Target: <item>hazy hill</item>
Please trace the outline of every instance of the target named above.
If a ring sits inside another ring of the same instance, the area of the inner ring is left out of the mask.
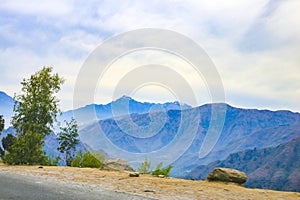
[[[58,116],[58,121],[62,122],[65,120],[70,120],[73,116],[77,119],[79,126],[83,127],[96,121],[100,120],[125,116],[129,114],[140,114],[147,113],[151,111],[176,110],[182,110],[191,108],[191,106],[177,102],[156,103],[144,102],[140,102],[135,100],[127,96],[123,96],[110,103],[106,104],[92,104],[72,110],[67,111],[63,112],[61,116]],[[10,127],[10,120],[13,115],[14,99],[5,93],[0,91],[0,115],[4,116],[6,123],[6,128]]]
[[[96,121],[110,118],[114,118],[128,115],[133,114],[140,114],[147,113],[153,111],[172,110],[170,109],[178,110],[183,109],[181,110],[192,108],[188,105],[184,104],[183,105],[178,102],[169,102],[161,104],[159,103],[139,102],[127,96],[123,96],[118,99],[107,104],[91,104],[77,109],[64,112],[62,116],[58,118],[61,122],[65,119],[69,119],[74,115],[81,127],[82,127]]]
[[[188,178],[197,179],[205,179],[211,170],[217,167],[225,167],[237,169],[245,172],[248,176],[248,180],[244,186],[259,188],[300,192],[300,138],[296,138],[291,141],[280,145],[276,147],[272,147],[260,149],[247,150],[232,154],[222,161],[217,161],[205,166],[203,165],[196,168],[189,173]]]
[[[0,115],[3,115],[5,120],[5,127],[8,127],[11,119],[11,117],[13,114],[14,99],[6,94],[6,93],[0,91]]]
[[[211,109],[212,105],[208,104],[195,108],[182,111],[178,110],[158,111],[152,117],[158,121],[162,121],[163,115],[167,117],[163,126],[159,129],[155,126],[148,126],[152,121],[148,114],[140,114],[128,116],[117,120],[111,119],[101,120],[84,128],[80,132],[81,138],[94,148],[101,148],[101,139],[99,135],[99,130],[116,146],[126,151],[138,153],[156,151],[169,144],[176,136],[181,125],[181,118],[182,114],[188,116],[183,124],[190,123],[194,123],[197,114],[200,118],[197,134],[193,136],[190,130],[184,129],[182,134],[185,134],[187,138],[192,138],[192,143],[183,155],[177,161],[173,163],[172,175],[184,177],[189,171],[198,166],[208,164],[217,160],[223,160],[230,154],[247,149],[272,147],[289,141],[296,137],[300,137],[300,114],[287,111],[274,111],[236,108],[226,105],[226,119],[219,140],[211,152],[205,157],[199,160],[199,151],[209,126],[211,119]],[[139,129],[140,136],[156,133],[150,137],[140,138],[126,133],[135,131],[137,126],[146,128]],[[119,124],[127,124],[126,131]],[[224,104],[213,105],[223,107]],[[164,159],[162,154],[161,156],[162,160]]]

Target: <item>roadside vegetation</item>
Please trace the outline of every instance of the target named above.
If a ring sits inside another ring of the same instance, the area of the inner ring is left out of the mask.
[[[155,176],[157,176],[161,175],[165,177],[169,177],[170,176],[170,172],[173,167],[174,166],[170,165],[168,167],[161,169],[163,165],[163,162],[160,162],[157,166],[155,170],[152,170],[151,167],[151,161],[146,158],[144,160],[138,168],[137,172],[138,171],[141,174],[151,174]]]
[[[17,137],[14,138],[10,147],[6,149],[2,158],[4,162],[8,164],[21,165],[45,164],[49,163],[49,159],[42,148],[44,144],[44,138],[52,132],[53,125],[57,116],[60,112],[58,105],[59,101],[56,96],[60,89],[64,81],[58,74],[52,74],[52,67],[44,67],[43,69],[30,76],[30,79],[23,79],[22,84],[21,94],[15,95],[14,100],[15,100],[14,111],[15,114],[12,118],[12,124],[17,133]]]
[[[88,151],[83,154],[82,151],[79,151],[76,156],[76,157],[71,164],[72,167],[76,167],[87,168],[87,167],[92,168],[101,168],[104,160],[104,154],[102,153],[92,153],[89,151]]]
[[[20,94],[14,96],[15,103],[14,106],[14,115],[11,122],[17,134],[8,133],[2,140],[2,148],[0,148],[0,156],[3,163],[10,165],[34,165],[57,166],[58,164],[67,166],[85,168],[85,167],[94,168],[102,168],[104,161],[104,153],[100,152],[86,151],[84,152],[81,150],[77,152],[76,148],[80,142],[79,138],[77,121],[73,118],[65,122],[64,126],[59,126],[60,130],[57,134],[57,138],[59,142],[57,149],[61,154],[61,156],[47,155],[43,147],[45,143],[45,137],[53,132],[54,124],[57,123],[57,116],[62,113],[59,108],[59,100],[56,95],[60,90],[65,80],[56,73],[53,73],[53,67],[43,67],[40,71],[36,72],[27,79],[24,78],[21,82],[22,88]],[[155,176],[162,175],[168,177],[172,166],[162,169],[162,163],[158,164],[155,170],[151,170],[151,162],[145,158],[144,161],[138,169],[138,172],[142,174],[151,174]],[[2,115],[0,115],[0,135],[4,127],[4,120]]]

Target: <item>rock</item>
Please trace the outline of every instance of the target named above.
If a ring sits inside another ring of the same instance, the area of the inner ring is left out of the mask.
[[[42,166],[37,167],[40,169],[41,169],[44,167]]]
[[[165,175],[160,175],[162,174],[158,175],[159,178],[165,178]]]
[[[207,180],[212,181],[232,182],[236,183],[241,184],[245,183],[247,181],[247,177],[245,173],[234,169],[226,168],[215,168],[214,170],[210,172],[211,173],[207,176]]]
[[[137,172],[130,172],[129,175],[129,177],[139,177],[139,173]]]
[[[156,193],[154,192],[156,191],[147,189],[143,191],[145,192],[149,192]]]
[[[110,170],[121,171],[125,171],[134,172],[134,170],[130,165],[129,163],[122,159],[118,158],[111,158],[106,160],[105,160],[103,164],[103,169]]]

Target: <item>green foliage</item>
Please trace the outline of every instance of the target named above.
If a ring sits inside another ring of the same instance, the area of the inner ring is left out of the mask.
[[[82,165],[83,154],[81,150],[80,150],[77,154],[75,159],[72,161],[71,166],[74,167],[81,167]]]
[[[9,164],[43,164],[47,158],[42,148],[44,144],[44,137],[50,133],[57,116],[60,111],[58,107],[58,100],[55,95],[59,90],[64,81],[56,74],[52,75],[52,67],[44,67],[43,69],[34,74],[28,79],[23,79],[22,83],[22,93],[14,98],[15,100],[14,110],[15,114],[12,119],[12,124],[17,131],[18,137],[15,139],[10,152],[5,155],[3,160]]]
[[[170,172],[173,167],[174,166],[170,165],[166,168],[162,169],[161,168],[163,164],[162,162],[160,163],[159,163],[155,171],[152,172],[152,175],[156,176],[160,175],[164,175],[165,177],[169,177],[170,173]]]
[[[84,154],[82,162],[82,167],[98,168],[102,167],[102,165],[101,161],[96,158],[93,154],[88,151]]]
[[[42,164],[46,161],[47,157],[46,158],[45,153],[42,149],[43,145],[44,145],[43,136],[39,134],[36,134],[30,131],[25,134],[22,134],[17,137],[14,141],[11,147],[11,151],[5,154],[4,158],[3,156],[3,161],[8,164],[18,165],[22,165],[24,164],[28,165],[37,164]]]
[[[149,174],[151,173],[151,169],[149,168],[151,168],[151,164],[150,159],[149,161],[146,157],[143,162],[138,168],[138,172],[141,174]]]
[[[59,147],[56,149],[58,150],[62,153],[65,153],[65,161],[67,166],[71,166],[71,163],[74,158],[74,155],[71,153],[76,151],[76,146],[79,142],[78,128],[77,124],[74,118],[72,118],[70,122],[65,121],[66,125],[66,127],[60,127],[61,131],[61,132],[58,133]]]
[[[97,168],[101,168],[103,163],[104,157],[103,153],[92,153],[88,151],[83,155],[82,156],[82,151],[79,151],[72,163],[71,166],[74,167],[79,167],[86,168],[84,167]]]
[[[58,105],[59,100],[56,98],[55,94],[59,92],[60,88],[64,81],[63,79],[58,76],[58,74],[51,75],[53,69],[50,67],[45,67],[33,75],[28,79],[23,79],[22,83],[22,94],[14,97],[15,101],[14,110],[15,114],[12,119],[12,123],[18,134],[26,134],[28,130],[38,134],[46,135],[50,134],[52,125],[56,120],[57,115],[60,111]]]
[[[103,152],[92,152],[92,156],[94,157],[101,162],[101,167],[102,165],[102,164],[104,161],[105,157]]]
[[[48,166],[57,166],[61,158],[59,157],[61,156],[54,157],[54,155],[50,155],[50,156],[46,158],[43,164],[43,165]]]
[[[17,137],[13,136],[11,133],[9,134],[5,137],[2,138],[2,146],[4,150],[2,153],[2,157],[4,156],[5,152],[10,152],[12,148],[12,146],[16,138]]]

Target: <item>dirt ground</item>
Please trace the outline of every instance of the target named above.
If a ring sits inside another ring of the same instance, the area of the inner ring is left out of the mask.
[[[71,184],[75,182],[76,183],[91,184],[95,186],[122,192],[137,194],[158,199],[181,199],[207,199],[211,200],[222,199],[240,200],[243,199],[247,200],[256,199],[272,199],[276,200],[283,199],[300,200],[300,193],[275,191],[258,189],[250,189],[230,183],[185,180],[172,178],[160,178],[149,175],[140,175],[140,177],[129,177],[129,174],[125,172],[107,171],[97,169],[64,167],[46,167],[40,168],[37,166],[7,166],[3,164],[0,164],[0,172],[12,173],[33,176],[67,182]]]

